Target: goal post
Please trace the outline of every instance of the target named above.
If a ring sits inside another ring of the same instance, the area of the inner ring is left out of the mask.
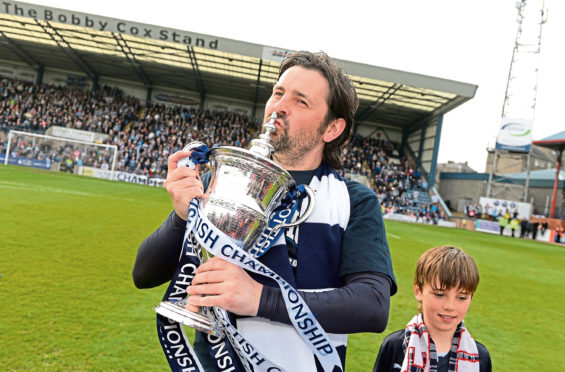
[[[116,145],[104,144],[51,136],[20,131],[12,130],[8,134],[8,139],[5,154],[0,154],[0,156],[4,155],[3,161],[5,165],[10,164],[22,165],[54,170],[66,170],[73,173],[75,166],[85,166],[112,171],[116,169],[118,150]]]

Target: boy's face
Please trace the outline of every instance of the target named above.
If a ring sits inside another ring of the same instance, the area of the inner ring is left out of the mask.
[[[414,287],[414,293],[416,298],[421,304],[425,325],[432,335],[438,332],[442,333],[447,332],[454,333],[458,325],[464,318],[469,308],[472,299],[471,295],[461,288],[452,288],[448,290],[440,290],[439,282],[432,286],[426,283],[421,290],[415,282]]]

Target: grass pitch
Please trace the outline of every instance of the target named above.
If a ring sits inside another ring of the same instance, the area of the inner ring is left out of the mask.
[[[169,369],[156,337],[155,316],[152,307],[160,301],[166,287],[138,291],[132,283],[131,272],[138,244],[163,221],[172,208],[166,190],[57,173],[16,166],[0,166],[0,371],[164,371]],[[489,348],[495,371],[555,371],[564,368],[565,356],[562,352],[565,337],[558,327],[565,305],[565,249],[554,245],[460,230],[386,221],[386,229],[399,289],[392,302],[388,329],[382,334],[356,334],[350,336],[347,359],[347,371],[371,371],[383,336],[400,328],[415,314],[417,306],[412,294],[412,280],[416,262],[420,254],[430,247],[447,244],[460,247],[475,257],[482,277],[465,323],[473,336]]]

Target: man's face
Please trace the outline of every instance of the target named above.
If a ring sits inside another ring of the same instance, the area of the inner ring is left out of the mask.
[[[311,161],[319,163],[322,158],[324,143],[322,138],[325,118],[328,111],[327,99],[329,92],[329,85],[326,79],[319,71],[305,68],[300,66],[293,66],[283,73],[274,87],[273,92],[266,105],[265,114],[265,121],[267,121],[274,110],[279,114],[275,124],[277,131],[271,134],[272,144],[275,150],[275,158],[283,165],[291,169],[298,169],[302,163]]]
[[[418,301],[421,302],[425,324],[431,335],[447,332],[452,334],[456,331],[457,326],[464,318],[469,308],[471,302],[472,296],[460,288],[452,288],[449,290],[439,290],[439,282],[433,287],[429,284],[425,284],[421,290],[417,284],[414,284],[414,293]]]

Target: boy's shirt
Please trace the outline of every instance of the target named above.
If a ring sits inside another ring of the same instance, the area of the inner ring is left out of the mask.
[[[442,372],[443,371],[447,372],[449,367],[449,353],[447,352],[441,355],[438,352],[438,357],[437,368],[438,372]]]

